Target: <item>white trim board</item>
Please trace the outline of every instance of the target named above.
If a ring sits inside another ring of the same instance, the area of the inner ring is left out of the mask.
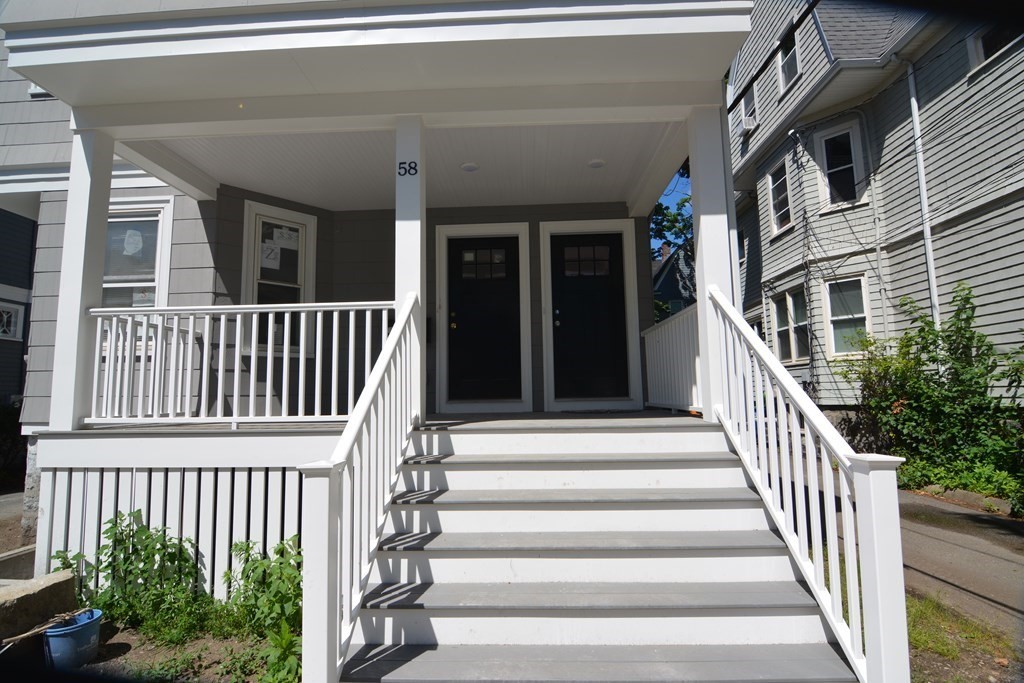
[[[436,226],[435,263],[435,302],[437,338],[436,351],[436,405],[438,413],[475,412],[528,412],[532,410],[532,352],[530,335],[531,323],[529,227],[529,223],[497,223],[492,224],[440,225]],[[518,238],[519,263],[521,399],[501,401],[447,401],[448,365],[447,361],[448,341],[447,312],[448,293],[447,262],[447,243],[450,238],[479,237],[502,237],[513,236]]]
[[[542,309],[544,384],[544,410],[553,412],[577,410],[602,410],[611,409],[634,410],[642,409],[643,401],[642,391],[635,238],[635,225],[633,219],[607,219],[574,221],[540,222],[541,305]],[[626,310],[627,355],[629,396],[618,399],[555,399],[554,392],[553,334],[551,298],[552,294],[550,241],[553,234],[586,234],[607,232],[621,233],[623,243],[623,270]]]
[[[173,240],[172,236],[174,207],[174,194],[165,196],[139,197],[112,197],[109,202],[108,220],[117,218],[119,214],[155,213],[158,224],[158,238],[154,282],[156,293],[155,306],[164,307],[168,305],[171,255]]]

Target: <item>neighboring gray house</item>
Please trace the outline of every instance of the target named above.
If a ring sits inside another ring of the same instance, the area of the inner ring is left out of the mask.
[[[962,280],[975,290],[979,328],[1004,350],[1024,342],[1024,175],[1024,141],[1020,125],[1024,95],[1024,43],[1021,28],[959,23],[898,6],[843,0],[756,0],[752,16],[752,30],[731,67],[730,131],[738,229],[746,248],[740,271],[744,313],[749,322],[763,324],[770,347],[823,407],[849,405],[857,396],[835,373],[835,361],[851,350],[849,336],[861,328],[880,338],[899,335],[909,322],[897,305],[907,295],[940,319],[949,313],[953,287]]]
[[[678,246],[673,249],[669,242],[662,244],[660,260],[652,261],[654,300],[664,305],[667,309],[667,316],[679,312],[695,303],[695,296],[693,283],[694,279],[691,268],[683,258],[682,246]]]

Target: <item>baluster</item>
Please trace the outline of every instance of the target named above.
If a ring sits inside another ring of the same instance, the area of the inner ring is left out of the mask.
[[[249,360],[250,365],[249,374],[249,407],[248,414],[250,418],[255,417],[257,394],[258,356],[257,357],[258,346],[259,313],[255,312],[250,314],[250,337]]]
[[[130,411],[134,386],[134,370],[135,344],[134,329],[135,315],[129,315],[126,319],[125,324],[126,328],[124,345],[125,349],[125,365],[121,412],[122,417],[127,418],[131,416]]]
[[[265,416],[269,417],[272,415],[273,397],[273,391],[274,365],[276,338],[275,321],[275,314],[272,310],[268,315],[267,338],[267,346],[266,350],[267,358],[266,386],[265,391]]]
[[[120,415],[123,376],[124,372],[124,338],[122,330],[122,321],[121,316],[114,316],[115,331],[113,349],[114,347],[115,369],[114,379],[112,387],[111,408],[111,416],[116,417]]]
[[[290,414],[290,361],[291,321],[292,316],[290,311],[283,313],[284,324],[282,344],[282,406],[281,415],[286,416]]]
[[[314,375],[315,381],[314,392],[314,415],[319,418],[322,412],[321,409],[322,399],[321,395],[322,389],[322,369],[323,355],[322,351],[323,339],[323,310],[315,312],[316,318],[316,334],[314,364]]]
[[[755,412],[755,406],[753,392],[753,379],[751,371],[752,361],[751,353],[744,340],[737,333],[737,339],[740,345],[741,373],[743,381],[743,389],[745,398],[743,434],[745,439],[749,458],[764,478],[763,464],[759,456],[758,447],[755,438],[755,423],[757,419]]]
[[[806,523],[806,493],[803,474],[802,451],[802,438],[799,423],[799,417],[798,410],[795,405],[791,405],[790,418],[790,441],[796,499],[797,533],[799,542],[798,547],[800,554],[798,561],[803,562],[807,561],[808,552]]]
[[[793,500],[792,478],[789,442],[789,406],[785,396],[779,387],[777,395],[779,434],[780,469],[782,473],[783,483],[782,487],[783,509],[785,513],[786,531],[792,534],[795,530],[795,522]]]
[[[766,496],[770,493],[771,478],[772,474],[771,463],[768,457],[766,430],[766,413],[765,392],[763,382],[763,370],[756,356],[752,356],[752,369],[754,376],[754,385],[756,412],[756,434],[758,458],[762,474],[762,486]]]
[[[91,418],[96,418],[100,416],[100,408],[99,399],[101,391],[100,386],[101,367],[103,355],[102,351],[103,331],[103,316],[96,316],[96,337],[93,374],[92,389]]]
[[[306,366],[307,330],[307,312],[303,310],[299,313],[300,335],[298,354],[298,365],[297,369],[298,373],[298,404],[297,413],[300,417],[304,416],[305,410]]]
[[[340,331],[339,327],[340,321],[340,311],[335,309],[332,313],[332,337],[331,360],[332,375],[331,380],[331,415],[335,417],[339,415],[338,405],[339,379],[339,359]]]
[[[364,390],[372,368],[372,309],[365,310],[364,321],[364,344],[365,348],[364,359]]]
[[[240,313],[234,314],[235,334],[234,366],[233,375],[233,401],[231,411],[232,417],[236,418],[240,417],[241,385],[242,361],[242,351],[244,327],[244,316]]]
[[[856,542],[857,534],[854,513],[854,504],[849,481],[847,476],[844,472],[840,477],[841,501],[843,521],[844,561],[846,570],[848,619],[855,656],[859,657],[863,655],[863,645],[861,627],[859,576],[858,568],[859,558]]]
[[[209,416],[209,386],[210,374],[212,371],[212,314],[207,313],[204,317],[203,326],[204,330],[202,343],[203,343],[201,384],[202,389],[200,417],[205,418]]]
[[[178,377],[177,373],[178,365],[178,351],[179,317],[176,313],[172,319],[172,323],[170,345],[170,364],[167,400],[168,412],[171,418],[175,417],[177,411]]]
[[[152,391],[154,402],[152,413],[154,418],[161,417],[163,412],[162,398],[164,389],[165,353],[164,327],[166,323],[164,314],[155,315],[156,346],[152,368],[154,376]]]
[[[781,487],[780,480],[780,464],[778,454],[778,438],[777,407],[775,390],[770,377],[766,369],[761,367],[762,385],[765,397],[766,442],[771,473],[769,484],[772,491],[772,501],[776,509],[782,509]]]
[[[216,413],[218,418],[224,417],[225,389],[225,367],[226,345],[226,335],[227,319],[226,314],[220,314],[219,319],[218,344],[217,379],[217,398],[216,402],[217,408]]]
[[[821,444],[822,478],[824,497],[824,511],[826,535],[826,549],[829,568],[829,591],[831,595],[832,609],[833,614],[840,618],[842,617],[842,589],[840,583],[840,564],[841,560],[838,550],[838,538],[836,514],[834,476],[830,465],[832,457],[823,441]]]
[[[815,580],[818,586],[824,587],[824,564],[822,547],[820,514],[816,440],[820,444],[820,435],[816,434],[809,424],[805,424],[805,445],[808,489],[808,494],[810,505],[810,518],[811,550],[813,557],[815,572]]]
[[[139,382],[139,392],[137,406],[137,413],[140,418],[152,415],[152,393],[149,394],[150,400],[146,402],[146,391],[147,371],[149,363],[149,358],[152,352],[150,342],[149,315],[143,315],[140,319],[140,334],[141,344],[140,359]],[[149,411],[145,410],[149,405]],[[152,371],[150,367],[150,374]]]
[[[196,317],[194,313],[189,314],[187,346],[187,365],[185,383],[185,404],[183,407],[183,412],[187,417],[192,417],[193,411],[192,403],[194,374],[195,338],[195,327]]]
[[[356,310],[349,310],[349,333],[348,356],[348,382],[347,405],[347,414],[351,414],[353,409],[355,400],[354,396],[355,380],[355,352],[356,330]]]

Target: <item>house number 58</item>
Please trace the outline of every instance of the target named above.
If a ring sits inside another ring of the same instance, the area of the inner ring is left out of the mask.
[[[398,163],[397,176],[413,176],[418,174],[418,167],[417,162],[413,161],[407,162],[403,161]]]

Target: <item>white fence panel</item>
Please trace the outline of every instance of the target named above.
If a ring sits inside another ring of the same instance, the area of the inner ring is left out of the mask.
[[[642,332],[645,352],[648,395],[647,406],[689,411],[702,411],[702,400],[699,383],[698,364],[699,360],[697,306],[693,305]]]

